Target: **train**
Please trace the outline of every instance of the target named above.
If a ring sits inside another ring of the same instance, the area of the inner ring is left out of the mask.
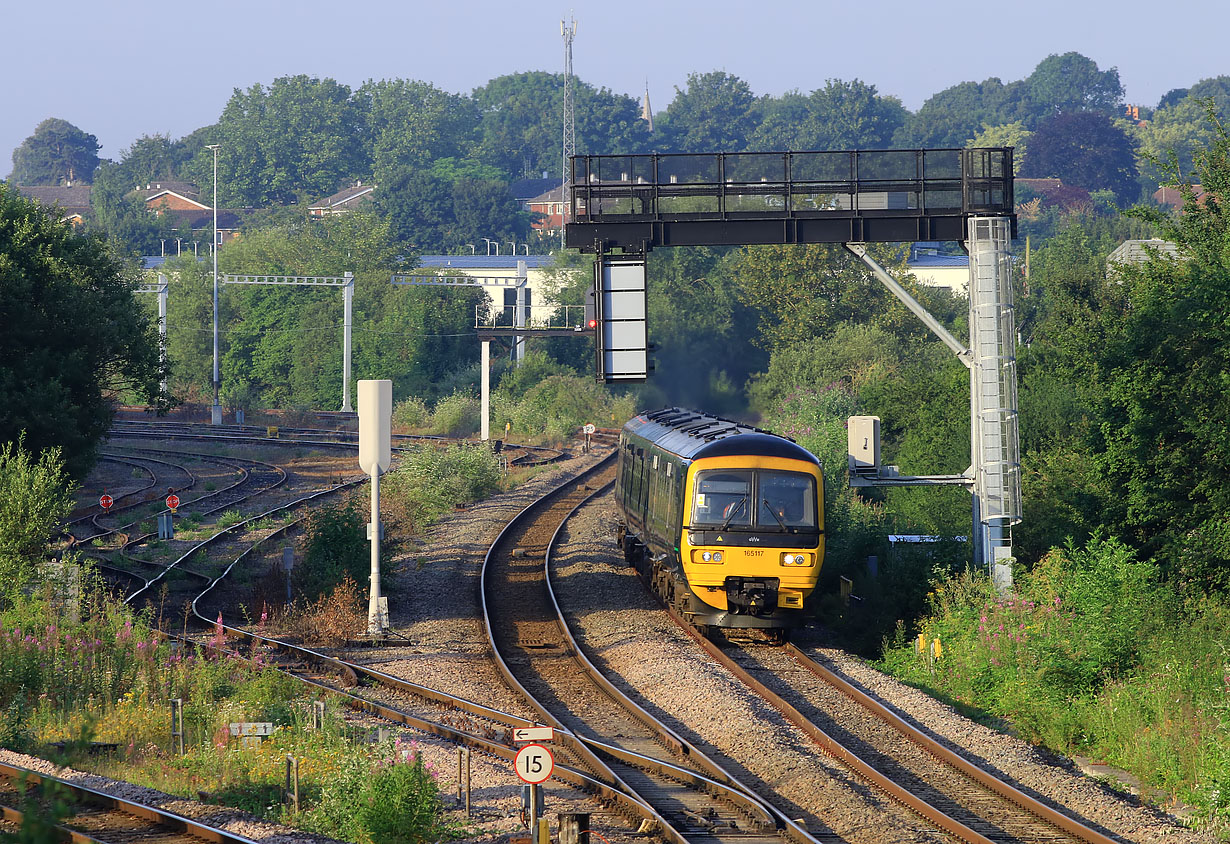
[[[626,559],[664,602],[706,635],[763,635],[782,642],[805,619],[804,602],[815,588],[824,555],[824,477],[820,460],[792,439],[705,413],[673,407],[641,414],[627,422],[620,432],[615,494],[617,513],[616,539]]]

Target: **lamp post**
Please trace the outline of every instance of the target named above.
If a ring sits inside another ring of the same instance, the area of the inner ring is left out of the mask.
[[[217,252],[217,165],[219,144],[205,146],[213,151],[213,316],[213,386],[214,390],[213,405],[211,409],[211,423],[219,426],[222,422],[222,411],[219,398],[220,388],[218,316],[219,312],[218,299],[218,275]]]

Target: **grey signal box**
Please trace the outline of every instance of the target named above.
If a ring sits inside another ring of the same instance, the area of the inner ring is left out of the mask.
[[[880,418],[873,416],[853,416],[848,418],[848,467],[851,472],[857,474],[876,474],[880,466]]]
[[[603,382],[645,381],[649,370],[646,313],[646,270],[644,257],[611,257],[603,255],[595,261],[595,304],[596,377]]]

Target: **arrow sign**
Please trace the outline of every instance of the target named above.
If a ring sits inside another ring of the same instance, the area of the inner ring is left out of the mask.
[[[552,727],[546,726],[544,727],[518,728],[513,730],[513,742],[553,741],[554,731]]]
[[[113,506],[114,500],[110,495],[104,493],[99,500],[99,505],[105,510],[109,510]]]
[[[517,775],[522,781],[532,784],[539,784],[547,780],[552,775],[554,762],[549,749],[541,745],[535,744],[529,744],[519,750],[516,756],[514,765]]]
[[[169,494],[165,501],[167,507],[174,512],[178,507],[180,503],[179,497],[175,494]]]

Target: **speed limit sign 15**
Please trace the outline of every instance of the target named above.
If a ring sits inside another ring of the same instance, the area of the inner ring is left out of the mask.
[[[530,744],[521,748],[516,755],[514,764],[517,775],[523,781],[530,784],[539,784],[547,780],[552,774],[554,763],[553,757],[549,749],[542,745],[536,744]]]

